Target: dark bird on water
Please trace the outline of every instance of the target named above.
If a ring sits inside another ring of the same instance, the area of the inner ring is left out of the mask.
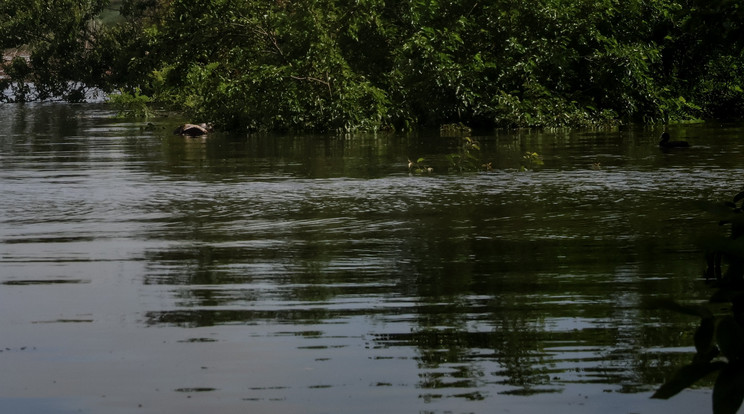
[[[174,130],[174,134],[179,135],[192,136],[200,136],[208,134],[209,130],[207,124],[198,124],[200,125],[192,124],[187,123],[178,127]]]
[[[664,132],[661,136],[661,140],[658,145],[662,148],[685,148],[690,146],[688,142],[684,141],[670,141],[670,135],[668,132]]]

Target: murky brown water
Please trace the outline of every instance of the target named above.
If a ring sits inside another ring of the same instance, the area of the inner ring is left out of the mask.
[[[264,136],[245,138],[215,135],[205,140],[171,136],[168,129],[115,120],[105,107],[92,105],[2,105],[0,113],[0,289],[0,407],[14,413],[205,413],[288,413],[471,412],[652,413],[709,409],[710,391],[689,391],[667,402],[647,398],[666,376],[690,358],[696,320],[643,306],[651,298],[705,299],[710,293],[699,279],[704,265],[697,241],[700,234],[719,230],[698,202],[727,200],[742,187],[744,130],[741,125],[699,125],[671,128],[672,133],[693,143],[690,151],[662,152],[655,146],[659,130],[576,133],[531,133],[479,136],[482,162],[492,162],[492,172],[446,173],[446,154],[457,151],[459,138],[387,136]],[[525,151],[540,153],[545,165],[536,171],[520,171]],[[408,160],[422,157],[435,174],[408,174]]]

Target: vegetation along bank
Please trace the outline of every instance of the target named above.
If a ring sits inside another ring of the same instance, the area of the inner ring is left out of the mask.
[[[17,102],[50,99],[83,100],[89,87],[116,94],[112,100],[142,116],[153,108],[168,108],[226,130],[401,130],[452,123],[486,127],[576,127],[629,122],[649,123],[691,119],[741,119],[744,115],[744,4],[735,0],[538,0],[527,2],[508,0],[326,0],[304,1],[280,0],[5,0],[0,3],[0,49],[5,51],[0,86],[6,92],[0,99]]]

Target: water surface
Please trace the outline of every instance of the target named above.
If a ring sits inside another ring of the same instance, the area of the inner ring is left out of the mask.
[[[656,145],[659,129],[629,129],[593,132],[491,133],[474,136],[482,148],[478,155],[492,170],[456,174],[445,157],[459,150],[463,138],[436,135],[286,136],[212,136],[203,140],[170,135],[172,121],[159,119],[154,125],[116,120],[104,105],[0,105],[5,127],[0,134],[0,340],[0,405],[14,412],[155,413],[244,412],[299,413],[457,412],[564,412],[653,413],[710,409],[710,392],[704,387],[663,402],[647,398],[674,369],[690,360],[696,320],[645,305],[651,299],[705,300],[710,293],[700,279],[704,267],[699,236],[721,231],[700,203],[727,200],[741,188],[742,125],[706,125],[670,127],[673,136],[691,141],[690,150],[661,152]],[[410,174],[407,161],[423,157],[434,173]],[[539,153],[545,165],[522,172],[527,151]]]

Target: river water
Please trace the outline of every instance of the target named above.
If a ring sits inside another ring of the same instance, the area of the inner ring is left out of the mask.
[[[655,388],[693,355],[692,336],[698,320],[647,305],[653,299],[704,300],[712,293],[703,282],[701,235],[722,231],[704,210],[705,203],[729,200],[743,185],[744,126],[703,124],[669,127],[672,135],[692,142],[689,150],[660,151],[656,144],[660,128],[585,132],[501,132],[471,137],[481,146],[470,154],[493,169],[476,172],[455,172],[445,155],[462,152],[463,138],[434,134],[335,136],[234,136],[215,134],[206,139],[172,136],[176,121],[158,118],[153,125],[116,119],[104,105],[0,105],[0,317],[0,409],[15,413],[436,413],[642,413],[710,411],[710,382],[666,401],[648,399]],[[408,161],[419,159],[432,173],[409,172]],[[526,152],[539,154],[542,166],[524,159]]]

